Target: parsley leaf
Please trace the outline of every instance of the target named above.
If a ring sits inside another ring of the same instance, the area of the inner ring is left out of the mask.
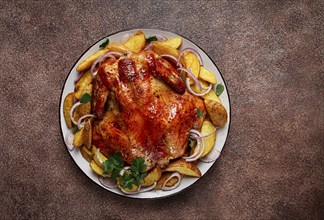
[[[72,130],[73,134],[76,134],[78,130],[78,127],[73,127]]]
[[[107,37],[104,42],[99,45],[99,48],[103,48],[107,45],[109,44],[109,40]]]
[[[132,189],[133,187],[133,185],[139,186],[141,182],[147,174],[146,171],[147,166],[146,165],[143,158],[137,158],[133,160],[133,161],[130,169],[125,171],[123,175],[123,176],[120,177],[119,181],[119,185],[124,188]]]
[[[124,163],[121,157],[118,153],[115,153],[105,161],[103,162],[104,172],[105,175],[109,175],[111,173],[113,179],[115,179],[120,176],[119,173],[123,167],[124,165]]]
[[[188,144],[188,145],[191,149],[194,145],[195,141],[191,139],[189,139]]]
[[[86,93],[81,97],[80,102],[80,103],[84,104],[91,101],[91,96],[87,93]]]
[[[155,36],[151,36],[147,38],[146,41],[148,43],[152,41],[157,41],[157,37]]]
[[[217,84],[216,89],[216,94],[217,96],[221,95],[224,90],[224,86],[221,84]]]
[[[197,114],[198,116],[202,116],[203,115],[202,111],[198,108],[197,109]]]

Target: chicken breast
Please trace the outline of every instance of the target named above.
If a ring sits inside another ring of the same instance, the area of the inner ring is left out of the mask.
[[[110,59],[102,64],[99,68],[97,76],[94,80],[93,103],[93,110],[99,120],[94,123],[93,134],[93,144],[100,148],[105,154],[116,152],[120,153],[124,161],[131,163],[135,158],[140,157],[144,159],[148,169],[157,166],[164,167],[169,164],[170,160],[181,157],[185,154],[188,143],[189,132],[192,127],[196,128],[200,127],[206,114],[205,107],[202,99],[194,96],[187,92],[184,83],[179,74],[169,62],[151,51],[142,51],[138,53],[130,53],[121,57],[117,60]],[[198,108],[204,113],[201,117],[197,113]]]

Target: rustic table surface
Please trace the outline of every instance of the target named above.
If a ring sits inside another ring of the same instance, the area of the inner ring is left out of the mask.
[[[324,92],[323,1],[280,1],[276,0],[228,1],[91,1],[18,1],[2,0],[0,12],[1,51],[0,62],[1,120],[0,135],[1,139],[0,168],[2,177],[0,183],[1,197],[0,212],[3,219],[220,219],[324,219],[324,119]],[[171,197],[154,200],[142,200],[126,198],[109,192],[98,186],[82,173],[68,154],[61,136],[59,120],[59,105],[61,92],[68,72],[80,55],[96,41],[111,33],[131,28],[154,28],[178,33],[190,39],[201,47],[218,66],[227,84],[232,108],[230,133],[222,154],[207,175],[187,190]]]

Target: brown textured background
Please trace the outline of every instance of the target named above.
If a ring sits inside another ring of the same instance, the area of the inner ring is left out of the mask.
[[[0,135],[1,139],[0,164],[1,178],[0,182],[1,198],[0,207],[1,219],[202,219],[324,219],[324,137],[323,102],[324,92],[323,1],[302,0],[296,1],[266,0],[236,1],[131,1],[20,1],[2,0],[0,10],[1,51],[0,62],[0,103],[1,120]],[[207,175],[189,189],[172,197],[152,201],[129,199],[111,193],[96,185],[81,172],[66,151],[60,132],[59,121],[59,102],[62,87],[69,70],[85,49],[108,34],[121,30],[141,27],[162,29],[176,32],[189,38],[205,50],[218,65],[227,84],[232,108],[232,120],[229,138],[220,158]]]

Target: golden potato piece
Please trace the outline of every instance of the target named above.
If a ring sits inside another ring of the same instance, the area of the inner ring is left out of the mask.
[[[76,83],[75,88],[75,96],[79,101],[82,96],[82,94],[84,90],[87,85],[91,84],[93,79],[91,75],[90,70],[89,70],[85,72]]]
[[[72,122],[70,116],[70,111],[74,103],[74,93],[69,93],[65,98],[63,104],[63,110],[64,118],[68,127],[68,128],[72,128]]]
[[[86,159],[89,163],[91,162],[93,157],[93,153],[88,149],[84,146],[83,145],[80,149],[81,154],[85,160]]]
[[[227,112],[225,108],[222,104],[218,102],[213,100],[209,100],[205,99],[204,101],[206,108],[207,111],[213,124],[217,127],[221,127],[225,125],[227,121]]]
[[[191,70],[194,76],[197,78],[199,77],[200,69],[200,64],[199,60],[195,54],[191,52],[185,52],[182,57],[184,65],[187,70]],[[195,82],[191,79],[190,80],[190,84],[192,84]],[[192,78],[189,76],[187,77],[189,77]]]
[[[83,145],[89,149],[91,149],[92,133],[92,128],[90,120],[88,120],[80,130],[76,133],[74,137],[73,144],[76,147],[80,147]]]
[[[201,175],[201,173],[197,166],[192,163],[188,162],[187,163],[184,159],[180,159],[171,163],[164,171],[177,172],[178,172],[181,174],[194,177],[200,177]]]
[[[157,190],[161,190],[163,185],[164,185],[165,181],[173,174],[170,172],[164,172],[159,180],[158,180],[157,184],[154,189]],[[179,180],[177,177],[174,177],[170,179],[165,185],[168,187],[170,187],[176,184]]]
[[[146,186],[150,186],[154,184],[154,182],[156,182],[160,179],[162,174],[162,170],[158,167],[154,167],[156,168],[152,168],[154,169],[148,173],[141,182],[141,185],[145,187]]]
[[[123,44],[133,52],[138,52],[144,48],[146,42],[146,38],[143,32],[142,31],[138,31],[138,32],[127,40],[127,41]]]
[[[191,86],[192,90],[197,93],[202,93],[206,91],[204,90],[200,91],[200,90],[197,84],[195,82],[195,84]],[[209,86],[209,82],[208,84],[207,82],[200,79],[198,79],[198,80],[203,88],[207,88]]]
[[[202,95],[203,99],[208,100],[212,100],[217,102],[221,104],[222,104],[219,98],[216,94],[214,90],[211,90],[210,92],[203,96]]]
[[[96,162],[92,160],[90,163],[90,166],[94,172],[98,175],[102,176],[104,172],[104,169],[97,165],[97,163],[94,163]]]
[[[134,192],[138,190],[139,186],[138,186],[134,184],[132,184],[132,189],[125,188],[120,185],[121,181],[121,178],[117,178],[117,186],[122,190],[123,190],[127,192]]]
[[[175,49],[177,49],[181,46],[182,42],[182,37],[178,36],[179,37],[169,38],[168,40],[161,42],[163,44],[171,47]]]
[[[176,58],[178,57],[180,53],[179,50],[176,49],[162,43],[163,42],[158,42],[154,41],[153,43],[152,41],[153,47],[153,51],[158,54],[160,55],[165,54],[169,54],[175,56]]]
[[[79,72],[81,72],[86,70],[90,68],[94,61],[100,57],[100,56],[105,54],[109,52],[109,49],[102,49],[104,50],[99,50],[99,51],[93,54],[79,64],[76,69]]]
[[[91,113],[91,102],[89,102],[79,105],[77,109],[78,115],[80,117]],[[93,85],[91,84],[89,84],[85,86],[80,97],[81,97],[85,94],[87,93],[88,94],[92,97],[92,91]],[[75,120],[78,120],[78,118],[75,118]]]
[[[131,49],[126,46],[125,45],[120,43],[113,42],[109,44],[105,47],[111,51],[116,52],[125,53],[129,51],[131,51]]]
[[[201,66],[199,76],[199,78],[213,84],[216,84],[217,82],[217,80],[215,76],[212,72],[205,68],[206,67]]]
[[[205,138],[205,147],[204,151],[200,157],[204,157],[206,155],[211,151],[214,146],[216,138],[216,132],[213,133],[213,134]],[[215,129],[216,128],[209,120],[205,120],[203,123],[201,130],[201,134],[203,135],[207,135],[212,133]]]
[[[96,151],[93,155],[93,159],[97,164],[99,166],[103,168],[104,168],[101,162],[100,163],[98,156],[97,158],[97,153]],[[99,156],[100,158],[103,162],[107,160],[108,158],[105,156],[100,152],[99,151]]]

